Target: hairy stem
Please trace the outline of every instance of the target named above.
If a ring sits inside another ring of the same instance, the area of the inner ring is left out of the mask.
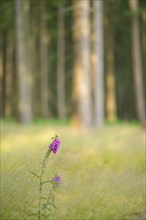
[[[43,160],[42,164],[40,177],[39,188],[39,201],[38,216],[38,220],[41,220],[41,207],[42,203],[41,205],[42,193],[43,180],[43,176],[45,168],[46,162],[51,152],[51,150],[49,149],[46,154]]]

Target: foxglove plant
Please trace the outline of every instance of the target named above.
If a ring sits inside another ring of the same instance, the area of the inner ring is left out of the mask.
[[[38,206],[38,210],[37,214],[38,216],[38,220],[42,220],[48,218],[50,214],[52,206],[54,208],[56,208],[55,203],[55,197],[54,193],[56,190],[58,186],[59,188],[62,180],[61,177],[56,175],[52,180],[50,180],[44,181],[44,174],[47,167],[47,163],[50,155],[52,151],[55,155],[56,154],[61,144],[60,140],[56,134],[55,137],[52,137],[52,142],[48,147],[48,149],[44,157],[42,162],[41,171],[39,175],[35,174],[37,173],[31,172],[31,173],[39,179],[39,191]],[[50,183],[49,193],[47,196],[43,197],[43,187],[45,183]],[[43,201],[45,202],[42,202]]]

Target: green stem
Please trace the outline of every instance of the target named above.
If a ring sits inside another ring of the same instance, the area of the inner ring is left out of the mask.
[[[43,180],[43,176],[45,167],[46,161],[48,158],[51,152],[51,150],[49,149],[46,154],[43,160],[42,165],[40,177],[39,188],[39,205],[38,216],[38,220],[41,220],[41,207],[42,203],[41,205],[42,193]]]

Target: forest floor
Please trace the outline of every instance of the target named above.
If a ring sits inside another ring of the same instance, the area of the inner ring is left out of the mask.
[[[56,204],[58,208],[51,218],[55,220],[141,220],[146,219],[145,209],[146,205],[145,197],[146,193],[145,188],[146,181],[145,176],[145,131],[138,125],[124,124],[107,125],[101,129],[87,130],[72,129],[68,124],[51,123],[27,125],[19,125],[15,123],[6,123],[2,122],[1,125],[1,220],[28,220],[38,219],[34,216],[30,216],[34,208],[37,209],[38,200],[38,183],[37,178],[32,175],[30,171],[40,172],[40,163],[48,147],[52,136],[56,133],[60,137],[62,144],[56,155],[52,154],[48,162],[49,169],[45,177],[51,179],[56,173],[62,177],[62,182],[61,186],[56,193]]]

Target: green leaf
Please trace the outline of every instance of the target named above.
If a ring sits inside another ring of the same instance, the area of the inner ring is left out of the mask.
[[[32,213],[27,216],[35,216],[39,214],[36,213]]]
[[[55,136],[50,139],[57,139],[58,137],[58,135],[56,133]]]
[[[30,171],[31,173],[32,174],[36,177],[40,179],[39,175],[38,175],[34,172]]]
[[[42,184],[44,184],[52,181],[49,180],[47,181],[42,182]]]
[[[35,208],[35,206],[31,205],[32,204],[25,201],[24,204],[28,206],[33,208],[34,210]]]
[[[45,197],[41,197],[41,199],[47,200],[47,198]]]

